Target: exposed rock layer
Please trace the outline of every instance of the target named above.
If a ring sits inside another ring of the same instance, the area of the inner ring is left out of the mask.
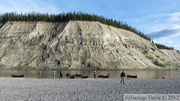
[[[106,25],[102,24],[98,22],[78,21],[69,21],[71,22],[63,23],[37,22],[8,22],[3,25],[0,29],[0,66],[3,68],[37,68],[41,69],[46,68],[54,69],[59,68],[73,68],[78,69],[87,68],[91,69],[95,68],[108,69],[118,69],[122,68],[129,69],[144,69],[149,68],[149,69],[172,68],[180,68],[180,53],[174,50],[163,50],[157,49],[155,45],[151,42],[142,38],[135,34],[131,32],[125,30],[119,29]]]

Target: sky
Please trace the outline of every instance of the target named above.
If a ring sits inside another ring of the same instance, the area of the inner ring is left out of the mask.
[[[154,42],[165,45],[170,47],[174,47],[175,49],[180,50],[180,10],[179,6],[180,4],[180,0],[1,0],[0,7],[0,14],[3,14],[9,12],[25,13],[30,12],[46,13],[53,14],[58,14],[64,12],[80,12],[98,15],[106,18],[113,19],[115,20],[124,22],[142,32],[150,37]]]

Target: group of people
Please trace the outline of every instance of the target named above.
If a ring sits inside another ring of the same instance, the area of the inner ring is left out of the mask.
[[[100,74],[100,73],[99,69],[97,73],[95,69],[94,71],[94,78],[96,78],[98,74],[99,76]]]
[[[120,75],[121,81],[119,82],[125,84],[125,77],[126,75],[124,71],[122,71]],[[60,69],[59,74],[59,78],[63,77],[62,69]],[[97,74],[96,70],[95,69],[94,73],[94,77],[95,79],[98,73],[99,76],[100,72],[99,70]],[[41,77],[41,69],[39,72],[39,77]],[[55,76],[55,73],[54,74]]]
[[[122,71],[120,75],[121,81],[119,82],[125,84],[125,79],[126,75],[124,71]],[[59,78],[63,77],[62,69],[60,69],[59,74]],[[96,78],[97,74],[96,69],[94,72],[94,78]],[[41,76],[41,70],[39,75]],[[98,74],[100,74],[100,71],[98,71]]]
[[[120,74],[120,79],[121,77],[120,83],[126,84],[125,83],[125,79],[126,75],[124,71],[123,70]],[[96,69],[94,72],[94,78],[96,78],[96,76],[100,74],[100,71],[96,72]],[[59,78],[63,77],[62,69],[60,69],[59,74]],[[163,75],[162,78],[165,79],[168,77],[165,75]],[[41,69],[39,72],[39,76],[41,77]]]
[[[125,79],[126,75],[124,71],[122,71],[120,75],[121,81],[119,82],[125,84]],[[94,70],[94,78],[96,78],[97,74],[96,70]],[[101,71],[98,71],[98,75],[100,72]]]

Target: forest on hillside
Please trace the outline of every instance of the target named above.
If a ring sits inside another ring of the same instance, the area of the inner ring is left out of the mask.
[[[134,28],[130,26],[124,22],[118,21],[112,19],[104,18],[104,17],[92,14],[84,13],[80,12],[76,12],[70,13],[72,12],[67,13],[53,14],[49,14],[47,13],[45,14],[33,12],[29,13],[22,13],[20,14],[13,12],[9,13],[6,13],[2,15],[2,20],[3,22],[12,21],[25,21],[29,22],[32,21],[36,21],[53,22],[60,22],[77,21],[97,21],[104,24],[109,25],[114,27],[119,28],[133,32],[143,38],[147,40],[151,41],[151,38],[150,38],[146,35],[140,31],[135,28]],[[173,49],[175,48],[164,46],[166,45],[156,44],[156,46],[160,49]]]

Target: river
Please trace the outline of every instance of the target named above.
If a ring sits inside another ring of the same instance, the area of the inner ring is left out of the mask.
[[[39,70],[15,70],[5,69],[1,69],[0,72],[0,77],[11,77],[11,74],[24,74],[25,76],[25,78],[58,78],[59,76],[59,70],[41,70],[41,74]],[[168,78],[180,78],[180,70],[124,70],[127,76],[128,75],[137,75],[139,79],[140,78],[153,78],[155,79],[162,78],[162,75],[167,75]],[[63,76],[63,78],[66,78],[66,73],[73,74],[81,74],[88,75],[89,78],[93,78],[94,76],[94,71],[92,70],[62,70]],[[96,72],[102,75],[107,75],[108,73],[110,74],[110,78],[119,78],[119,76],[122,70],[101,70]]]

